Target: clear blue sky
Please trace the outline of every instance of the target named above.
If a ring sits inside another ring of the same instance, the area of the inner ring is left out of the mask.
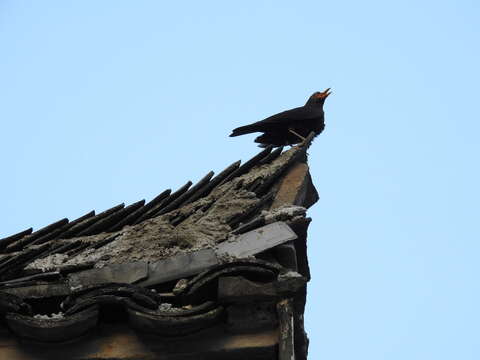
[[[0,238],[30,226],[37,228],[66,216],[72,219],[93,209],[102,210],[119,203],[151,198],[163,190],[197,180],[211,170],[218,171],[237,159],[247,159],[258,151],[252,142],[254,136],[227,138],[232,128],[302,104],[313,91],[333,87],[333,93],[326,103],[326,129],[309,150],[311,170],[322,199],[308,212],[314,220],[308,234],[312,275],[305,321],[311,338],[310,359],[410,359],[480,359],[479,212],[479,173],[480,5],[475,1],[244,1],[238,2],[216,1],[4,1],[0,2],[0,167]]]

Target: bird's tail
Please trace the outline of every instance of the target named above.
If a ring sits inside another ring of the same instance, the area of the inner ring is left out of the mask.
[[[239,127],[231,131],[233,132],[228,136],[233,137],[242,135],[256,132],[260,131],[258,128],[258,126],[251,124],[253,125],[248,125]]]

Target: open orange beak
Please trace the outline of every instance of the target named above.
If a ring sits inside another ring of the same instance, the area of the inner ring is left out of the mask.
[[[316,97],[321,99],[325,99],[326,98],[331,94],[330,89],[331,88],[327,88],[324,92],[320,92]]]
[[[328,97],[331,93],[330,88],[328,88],[323,92],[321,94],[323,98],[324,98]]]

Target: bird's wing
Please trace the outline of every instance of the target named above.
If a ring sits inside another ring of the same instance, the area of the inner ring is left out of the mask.
[[[295,121],[296,120],[303,120],[312,119],[321,116],[321,110],[319,111],[315,108],[308,107],[302,106],[278,113],[258,122],[253,124],[274,124],[281,123],[287,120]]]
[[[265,131],[273,126],[279,125],[287,126],[291,125],[290,122],[294,122],[298,120],[305,120],[317,118],[323,116],[323,110],[311,107],[302,106],[282,112],[278,113],[260,121],[234,129],[230,135],[231,136],[237,136],[254,132]]]

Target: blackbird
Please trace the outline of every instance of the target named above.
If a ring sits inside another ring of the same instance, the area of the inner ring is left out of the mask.
[[[323,107],[325,100],[330,94],[330,87],[322,92],[316,92],[312,94],[304,106],[295,108],[276,114],[265,119],[248,125],[239,127],[233,130],[229,137],[233,137],[256,132],[263,132],[263,134],[257,137],[255,141],[261,147],[265,147],[269,145],[278,146],[291,145],[303,142],[310,132],[314,132],[315,136],[320,134],[324,129],[324,114]]]

